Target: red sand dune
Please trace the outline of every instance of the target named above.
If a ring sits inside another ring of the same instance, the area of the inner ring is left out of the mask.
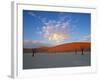
[[[80,51],[82,49],[86,50],[90,50],[91,47],[91,43],[89,42],[73,42],[71,43],[67,43],[55,46],[50,47],[46,47],[34,48],[33,49],[34,50],[37,52],[63,52],[76,51],[74,50]],[[25,49],[23,51],[26,53],[32,52],[32,49]]]
[[[48,51],[51,52],[62,52],[73,51],[77,50],[78,51],[82,49],[87,50],[89,50],[91,45],[89,42],[75,42],[71,43],[67,43],[63,44],[53,47],[49,48]]]

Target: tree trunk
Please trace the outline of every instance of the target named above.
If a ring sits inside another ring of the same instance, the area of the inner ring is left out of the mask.
[[[33,58],[35,55],[35,50],[32,50],[33,54],[32,55]]]
[[[83,50],[84,49],[81,49],[82,53],[82,55],[84,55]]]
[[[34,54],[34,52],[32,55],[33,58]]]

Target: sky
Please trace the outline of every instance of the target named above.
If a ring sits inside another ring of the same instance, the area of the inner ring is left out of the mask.
[[[90,42],[91,38],[91,14],[89,13],[83,13],[67,12],[61,12],[45,11],[41,11],[27,10],[23,10],[23,33],[24,47],[27,48],[31,48],[43,46],[47,46],[56,45],[72,42]]]

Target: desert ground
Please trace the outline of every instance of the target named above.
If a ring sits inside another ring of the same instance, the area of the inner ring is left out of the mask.
[[[49,47],[32,48],[30,49],[26,48],[28,49],[23,49],[23,69],[29,69],[44,68],[49,68],[64,67],[73,67],[86,66],[90,66],[91,64],[91,46],[90,48],[91,44],[90,43],[82,42],[75,42],[73,43],[68,43],[55,46]]]
[[[77,52],[77,55],[75,52],[71,52],[67,53],[69,52],[65,53],[67,52],[63,53],[65,52],[61,53],[37,53],[33,56],[32,57],[32,53],[27,53],[29,54],[25,53],[24,52],[23,59],[23,69],[34,69],[45,68],[49,68],[64,67],[73,67],[86,66],[90,66],[91,64],[91,56],[89,51],[88,51],[83,55],[82,56],[81,52]]]

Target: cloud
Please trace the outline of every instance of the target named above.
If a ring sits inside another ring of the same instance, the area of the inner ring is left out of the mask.
[[[91,42],[91,35],[89,34],[87,35],[86,35],[80,38],[82,39],[79,40],[77,41],[86,42]]]
[[[66,20],[66,17],[61,17],[60,20],[48,20],[48,22],[44,22],[43,24],[45,25],[42,27],[43,36],[49,40],[54,40],[52,41],[58,42],[62,41],[70,37],[70,25],[71,27],[69,20]]]
[[[87,35],[83,37],[83,40],[86,41],[90,42],[91,40],[91,35]]]
[[[43,17],[38,15],[33,12],[28,12],[28,14],[36,18],[43,23],[47,21],[47,18]]]
[[[34,48],[46,46],[51,46],[43,41],[35,40],[24,40],[24,44],[23,42],[24,48]]]
[[[59,13],[58,17],[56,18],[58,19],[49,19],[46,17],[36,15],[34,12],[29,12],[29,14],[33,16],[34,17],[35,17],[40,21],[41,21],[42,24],[41,27],[38,28],[42,28],[38,30],[37,33],[42,36],[44,36],[42,37],[49,41],[54,41],[55,43],[62,42],[67,39],[71,37],[70,34],[72,33],[71,30],[72,28],[73,30],[71,22],[71,17],[69,16],[64,16],[64,14],[63,13]]]
[[[36,14],[32,12],[28,12],[28,14],[34,17],[38,17],[37,16]]]

